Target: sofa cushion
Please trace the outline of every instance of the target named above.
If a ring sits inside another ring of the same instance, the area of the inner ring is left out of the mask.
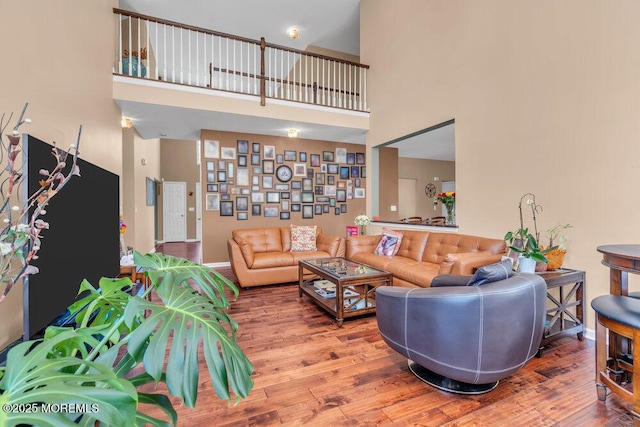
[[[252,245],[246,240],[239,236],[234,236],[234,240],[239,246],[247,267],[250,268],[252,267],[254,260],[254,253]]]
[[[298,226],[291,224],[291,252],[306,251],[313,251],[317,250],[316,243],[316,226]]]
[[[426,246],[427,242],[431,233],[420,231],[405,230],[403,234],[403,238],[397,255],[412,259],[418,261],[420,261]]]
[[[340,245],[342,239],[338,236],[332,236],[320,233],[318,233],[316,241],[317,250],[326,252],[328,254],[336,254]]]
[[[483,256],[491,253],[487,251],[475,251],[473,252],[464,252],[452,254],[447,254],[444,258],[440,265],[439,274],[450,274],[455,263],[460,260],[472,257]]]
[[[414,284],[421,287],[429,287],[432,279],[438,275],[439,265],[425,262],[422,262],[396,256],[393,261],[386,265],[386,270],[393,274],[393,276]]]
[[[254,253],[254,260],[252,269],[259,269],[277,267],[291,266],[294,265],[294,261],[293,257],[290,252],[263,252],[261,253]]]
[[[371,252],[364,253],[359,253],[353,256],[349,259],[371,266],[378,269],[388,271],[386,268],[386,264],[392,263],[395,257],[388,257],[377,255]]]
[[[497,263],[491,264],[478,268],[467,285],[469,286],[478,286],[506,279],[513,275],[513,267],[511,258],[508,258]]]
[[[253,229],[248,229],[232,230],[232,238],[240,237],[251,244],[253,249],[254,253],[267,252],[283,252],[283,249],[281,237],[281,232],[279,228],[257,228]]]

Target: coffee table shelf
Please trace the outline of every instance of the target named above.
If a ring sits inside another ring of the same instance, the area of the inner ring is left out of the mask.
[[[342,327],[343,319],[370,313],[375,313],[375,287],[380,286],[392,286],[392,274],[364,264],[342,258],[323,258],[319,259],[299,260],[299,296],[306,295],[315,303],[322,308],[335,316],[338,327]],[[334,284],[336,288],[336,297],[325,298],[317,294],[313,283],[320,279],[324,279]],[[354,291],[357,295],[347,297],[346,308],[344,293],[347,289]],[[312,275],[307,274],[305,279],[305,270]]]

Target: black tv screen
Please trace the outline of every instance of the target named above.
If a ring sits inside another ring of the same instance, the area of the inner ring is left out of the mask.
[[[100,277],[116,277],[119,273],[120,252],[119,241],[119,176],[80,158],[78,162],[81,176],[74,176],[52,200],[41,218],[49,223],[49,229],[41,232],[41,248],[38,253],[38,259],[31,263],[39,268],[39,273],[29,276],[24,288],[24,338],[28,339],[45,328],[64,311],[76,298],[80,283],[84,278],[97,288]],[[23,148],[27,157],[27,166],[23,169],[27,172],[28,194],[33,194],[39,186],[39,169],[53,170],[57,162],[51,153],[52,146],[30,135],[23,135]],[[65,174],[70,168],[72,163],[69,158]],[[82,156],[82,144],[87,142],[81,141],[80,152]]]

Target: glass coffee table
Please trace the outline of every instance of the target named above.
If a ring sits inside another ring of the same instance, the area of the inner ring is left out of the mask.
[[[314,302],[322,308],[335,316],[338,327],[342,327],[343,319],[375,312],[375,287],[380,286],[393,286],[393,276],[389,273],[361,263],[340,258],[318,258],[318,259],[299,260],[299,297],[305,294]],[[305,280],[305,271],[312,273],[310,279],[308,272]]]

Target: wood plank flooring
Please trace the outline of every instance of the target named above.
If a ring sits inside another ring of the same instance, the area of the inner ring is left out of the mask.
[[[188,408],[173,400],[179,415],[179,426],[271,426],[275,425],[346,426],[632,426],[628,403],[611,394],[605,403],[597,401],[594,381],[595,359],[594,342],[587,340],[581,342],[571,337],[552,342],[540,358],[535,358],[515,375],[502,381],[494,391],[480,396],[460,396],[439,391],[420,381],[409,372],[405,359],[386,345],[378,334],[375,316],[347,319],[342,328],[337,328],[330,315],[304,297],[299,298],[296,284],[243,289],[229,311],[239,325],[238,342],[255,367],[254,387],[249,397],[235,406],[220,400],[212,389],[202,361],[197,408]],[[189,250],[199,253],[199,246],[177,247],[176,256],[188,257]],[[172,244],[166,244],[157,250],[172,255]],[[235,279],[229,267],[218,270],[231,279]],[[149,414],[162,417],[157,411]]]

